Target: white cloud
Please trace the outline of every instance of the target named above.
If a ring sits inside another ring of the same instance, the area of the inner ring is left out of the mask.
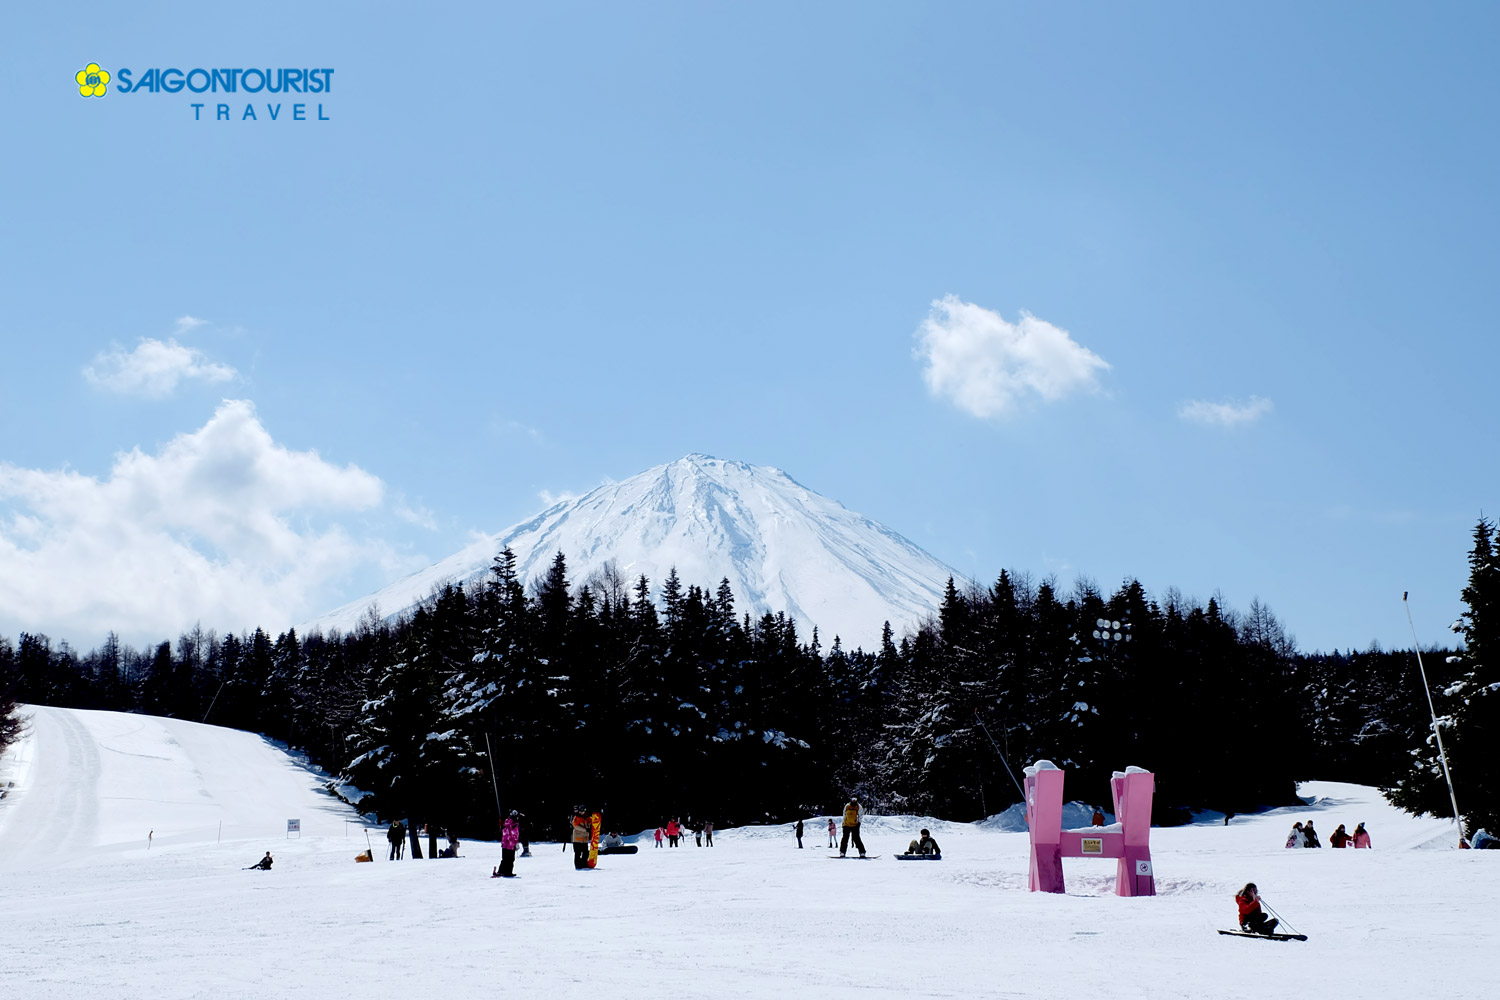
[[[564,502],[568,502],[579,498],[582,494],[569,491],[564,491],[557,493],[543,489],[537,494],[547,508],[556,504]]]
[[[1201,400],[1186,401],[1179,405],[1177,412],[1180,419],[1212,426],[1232,427],[1254,423],[1273,410],[1273,403],[1268,399],[1252,395],[1247,402],[1241,403],[1226,402],[1218,403]]]
[[[391,552],[383,542],[353,537],[329,515],[379,507],[385,494],[381,479],[354,466],[329,464],[312,451],[293,451],[273,441],[248,401],[224,401],[203,428],[174,438],[153,455],[135,449],[117,456],[107,476],[100,479],[69,470],[44,471],[0,463],[0,624],[50,633],[82,643],[95,641],[110,628],[135,639],[167,638],[196,621],[221,629],[280,628],[323,610],[331,582],[360,566],[393,564]]]
[[[429,531],[436,531],[438,527],[434,513],[431,509],[419,504],[415,505],[408,504],[404,500],[396,503],[393,510],[396,516],[406,522]]]
[[[1105,360],[1073,340],[1065,330],[1023,312],[1018,323],[1010,323],[995,312],[950,296],[933,302],[931,311],[917,332],[918,344],[913,356],[926,364],[922,374],[931,393],[980,418],[1005,417],[1033,396],[1050,403],[1075,392],[1097,390],[1096,374],[1112,368]]]
[[[232,367],[212,362],[199,350],[181,345],[175,339],[159,340],[143,337],[134,350],[127,352],[119,348],[98,354],[91,365],[82,370],[85,378],[93,384],[123,394],[157,398],[169,395],[183,379],[200,379],[210,383],[232,380],[238,374]],[[185,317],[177,322],[180,330],[184,321],[192,318]]]
[[[207,321],[188,315],[184,315],[175,321],[176,332],[178,336],[184,335],[201,326],[207,325]]]

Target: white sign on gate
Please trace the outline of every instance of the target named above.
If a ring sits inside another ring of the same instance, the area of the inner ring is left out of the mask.
[[[291,834],[296,833],[300,837],[300,819],[287,819],[287,835],[289,838]]]
[[[1153,875],[1152,868],[1152,864],[1150,860],[1137,860],[1135,863],[1135,872],[1137,876],[1151,877]]]

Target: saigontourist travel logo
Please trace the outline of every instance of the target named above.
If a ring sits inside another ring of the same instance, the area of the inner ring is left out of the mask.
[[[97,63],[91,63],[75,74],[75,80],[79,87],[81,97],[103,97],[107,92],[107,86],[111,78],[109,73],[101,68]]]
[[[73,76],[82,97],[104,97],[112,87],[118,94],[189,95],[183,111],[191,111],[193,121],[331,121],[323,98],[331,92],[333,68],[201,68],[184,69],[154,67],[139,71],[122,66],[114,75],[91,62]],[[191,96],[212,94],[215,99],[192,101]],[[298,99],[302,95],[317,95],[314,100]]]

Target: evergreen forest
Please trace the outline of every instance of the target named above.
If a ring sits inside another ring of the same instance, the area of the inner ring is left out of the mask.
[[[200,627],[148,649],[130,648],[113,636],[86,654],[39,633],[0,639],[0,749],[20,732],[19,703],[140,712],[251,730],[286,745],[337,778],[329,786],[383,820],[412,817],[469,837],[494,838],[497,810],[522,809],[537,840],[561,834],[562,818],[580,803],[607,810],[611,826],[635,831],[677,815],[729,826],[832,813],[853,793],[874,810],[974,821],[1018,803],[1020,768],[1042,757],[1068,769],[1066,797],[1109,809],[1108,777],[1130,764],[1156,772],[1155,822],[1185,822],[1192,810],[1242,812],[1295,802],[1295,782],[1315,778],[1378,785],[1405,809],[1452,815],[1427,705],[1435,703],[1465,825],[1500,829],[1500,771],[1493,753],[1500,727],[1500,572],[1494,523],[1481,519],[1475,530],[1457,649],[1422,649],[1427,692],[1413,650],[1301,653],[1269,607],[1256,600],[1242,613],[1169,590],[1155,598],[1133,579],[1107,594],[1085,579],[1062,594],[1054,581],[1005,571],[987,588],[950,582],[940,610],[913,632],[897,637],[887,623],[878,649],[845,649],[837,636],[802,635],[786,616],[738,614],[728,582],[624,580],[609,572],[575,586],[561,551],[533,587],[523,585],[510,550],[499,553],[485,582],[441,589],[414,611],[389,621],[373,610],[348,634],[218,634]]]

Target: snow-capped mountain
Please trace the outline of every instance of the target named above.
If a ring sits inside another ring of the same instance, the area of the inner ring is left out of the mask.
[[[734,591],[736,616],[782,611],[795,618],[804,639],[816,624],[826,646],[839,634],[847,647],[876,648],[883,622],[889,620],[897,635],[937,608],[952,569],[899,534],[800,485],[781,470],[693,454],[547,508],[535,517],[477,541],[432,566],[297,628],[350,630],[373,602],[385,617],[412,607],[447,581],[468,582],[489,573],[494,556],[508,545],[515,552],[522,579],[529,583],[544,573],[558,550],[564,553],[573,585],[586,582],[612,560],[628,588],[645,573],[655,594],[674,565],[684,587],[695,584],[712,590],[726,577]]]

